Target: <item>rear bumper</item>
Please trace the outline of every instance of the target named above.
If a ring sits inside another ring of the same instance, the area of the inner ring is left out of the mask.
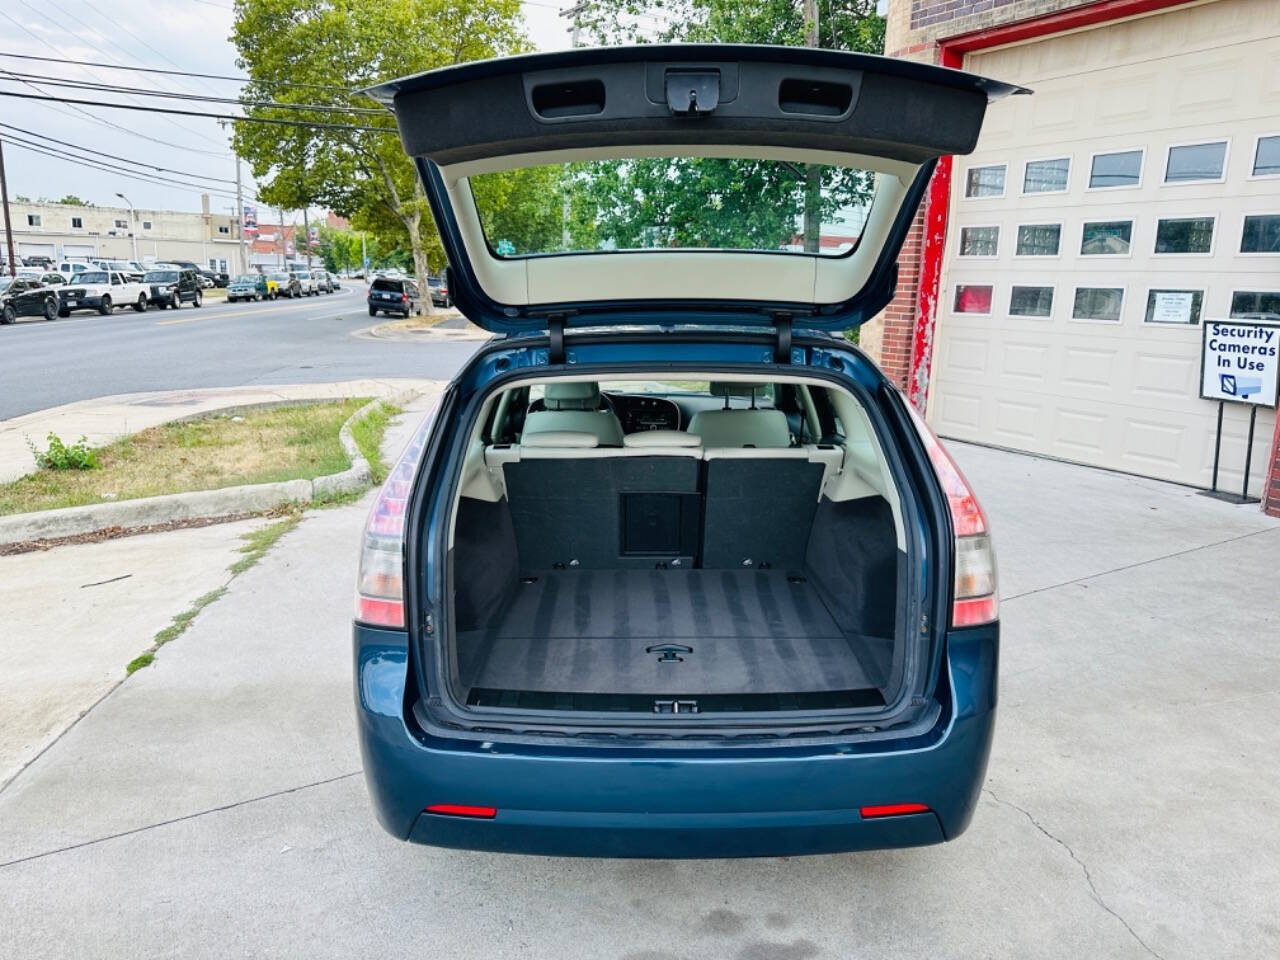
[[[65,310],[97,309],[101,306],[103,299],[101,295],[78,297],[71,300],[63,296],[59,296],[59,308]]]
[[[999,631],[995,626],[953,632],[947,639],[944,717],[935,729],[915,739],[875,743],[794,743],[781,747],[707,745],[694,748],[566,745],[563,741],[544,743],[469,740],[412,731],[404,718],[408,656],[406,634],[355,626],[355,703],[365,774],[376,816],[390,833],[403,839],[446,847],[550,855],[675,858],[797,855],[931,844],[955,838],[968,826],[979,796],[994,728]],[[424,813],[435,802],[496,807],[496,817],[485,820]],[[905,802],[926,804],[932,812],[864,820],[861,806]]]

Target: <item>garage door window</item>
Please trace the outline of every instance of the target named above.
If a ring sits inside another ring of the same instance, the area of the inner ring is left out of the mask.
[[[1044,160],[1028,161],[1024,169],[1023,194],[1031,194],[1065,192],[1068,188],[1070,157],[1062,157]]]
[[[1034,286],[1014,285],[1011,290],[1009,312],[1012,317],[1046,318],[1051,317],[1054,290],[1053,286]]]
[[[992,258],[997,256],[999,240],[999,226],[973,226],[961,228],[960,235],[959,256],[966,257],[981,257]]]
[[[1078,320],[1109,322],[1120,323],[1124,292],[1123,288],[1078,287],[1075,289],[1072,318]]]
[[[1280,134],[1259,137],[1255,147],[1252,171],[1252,177],[1280,176]]]
[[[1006,164],[973,167],[969,168],[966,175],[965,198],[996,198],[1003,197],[1005,192]]]
[[[1185,324],[1196,325],[1200,323],[1204,291],[1200,289],[1152,289],[1148,291],[1144,320],[1146,323]]]
[[[992,311],[993,293],[993,285],[960,284],[956,286],[953,304],[954,312],[962,314],[990,315]]]
[[[1246,215],[1244,219],[1240,253],[1254,253],[1273,254],[1280,253],[1280,214],[1265,214],[1263,215]]]
[[[1161,219],[1157,222],[1155,254],[1207,254],[1212,252],[1215,217],[1194,217]]]
[[[1018,226],[1017,238],[1015,256],[1046,256],[1055,257],[1060,254],[1062,223],[1047,223],[1045,224],[1023,224]]]
[[[1081,256],[1126,256],[1130,255],[1133,224],[1131,220],[1085,222],[1082,227],[1082,238],[1080,252]]]
[[[1165,183],[1203,182],[1220,182],[1224,179],[1227,148],[1227,140],[1215,142],[1170,146],[1168,151],[1165,176]]]
[[[1232,297],[1230,315],[1235,318],[1254,314],[1272,314],[1280,318],[1280,291],[1234,291]]]
[[[1143,148],[1109,153],[1096,154],[1092,157],[1089,184],[1089,189],[1110,189],[1140,186],[1144,152]]]

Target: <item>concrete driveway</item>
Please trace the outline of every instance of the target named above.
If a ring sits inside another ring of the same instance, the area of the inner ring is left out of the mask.
[[[410,847],[383,834],[370,816],[354,738],[347,628],[354,552],[365,506],[313,512],[145,669],[120,686],[0,793],[0,954],[18,957],[259,956],[382,956],[608,958],[635,960],[977,957],[1259,957],[1280,955],[1279,725],[1280,527],[1253,508],[1234,508],[1173,486],[956,444],[958,458],[981,494],[996,529],[1005,592],[1001,715],[985,796],[970,831],[954,844],[908,851],[761,861],[639,862],[507,857]]]

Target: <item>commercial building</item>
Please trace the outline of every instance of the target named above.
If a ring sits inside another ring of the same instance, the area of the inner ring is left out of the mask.
[[[240,220],[231,209],[226,213],[212,213],[208,195],[202,195],[202,212],[193,213],[108,206],[71,205],[45,202],[11,201],[10,208],[15,250],[18,257],[44,256],[52,260],[133,259],[148,262],[172,258],[193,261],[220,272],[243,272],[239,243]]]
[[[897,298],[864,335],[865,347],[897,378],[941,435],[1011,448],[1201,487],[1211,485],[1219,404],[1200,398],[1202,334],[1208,320],[1260,313],[1280,314],[1280,12],[1277,0],[888,0],[887,53],[951,66],[1026,85],[1035,92],[993,104],[974,153],[940,163],[921,214],[902,255]],[[1244,404],[1224,405],[1219,486],[1241,489],[1250,411]],[[1250,483],[1252,495],[1262,493],[1268,470],[1280,470],[1275,410],[1257,409]]]

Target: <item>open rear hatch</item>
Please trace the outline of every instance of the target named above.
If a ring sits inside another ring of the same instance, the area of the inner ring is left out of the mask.
[[[859,325],[885,306],[895,290],[897,256],[939,156],[973,149],[989,100],[1026,91],[1008,84],[912,62],[826,50],[716,45],[577,50],[461,65],[384,84],[370,93],[394,111],[405,148],[418,164],[450,264],[449,293],[468,319],[498,334],[549,333],[551,349],[497,386],[481,383],[458,426],[447,541],[432,548],[449,606],[438,661],[456,705],[490,712],[608,714],[772,715],[855,710],[887,717],[912,699],[933,631],[923,628],[924,580],[942,567],[927,560],[921,513],[870,369],[844,378],[792,364],[791,330],[829,333]],[[563,364],[566,329],[595,327],[595,335],[638,325],[691,331],[708,367],[661,365],[628,373],[667,382],[664,387],[598,388],[610,372]],[[778,331],[775,350],[727,365],[718,349],[746,328]],[[868,362],[849,352],[846,372]]]
[[[653,45],[568,51],[470,63],[386,83],[368,92],[394,111],[405,150],[417,160],[450,265],[450,294],[469,320],[498,333],[643,322],[777,325],[780,318],[801,328],[841,330],[863,323],[889,302],[896,283],[896,258],[939,155],[972,151],[989,101],[1026,90],[1009,84],[909,61],[820,49],[724,45]],[[558,217],[512,211],[511,197],[544,197],[551,189],[560,200]],[[697,183],[697,205],[667,188],[672,182]]]

